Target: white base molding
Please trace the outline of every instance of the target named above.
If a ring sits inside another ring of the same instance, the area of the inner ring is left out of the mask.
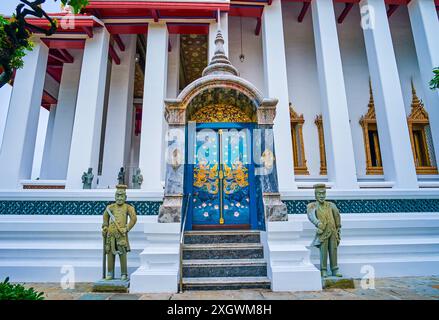
[[[62,281],[79,282],[94,282],[102,278],[102,267],[103,247],[101,231],[102,216],[86,216],[46,215],[0,215],[0,281],[9,276],[11,282],[51,282],[58,283]],[[156,220],[157,216],[139,216],[137,224],[129,233],[131,251],[128,255],[128,270],[130,274],[137,269],[140,263],[139,256],[146,244],[143,228],[144,222],[152,219]],[[117,256],[116,261],[116,277],[120,277],[119,260]]]
[[[61,283],[72,269],[72,282],[94,282],[102,277],[102,255],[101,216],[23,215],[0,215],[0,281],[9,276],[12,282],[48,282]],[[339,249],[339,261],[340,271],[344,276],[360,279],[367,275],[371,275],[369,265],[373,267],[375,277],[427,276],[439,275],[439,213],[376,213],[372,214],[342,214],[342,238]],[[266,232],[261,233],[273,291],[318,290],[317,277],[319,260],[317,248],[309,248],[316,229],[308,222],[306,215],[289,215],[288,222],[270,222]],[[129,272],[131,276],[131,292],[176,292],[178,279],[179,247],[179,223],[171,224],[157,224],[157,216],[139,216],[138,222],[130,234],[131,251],[128,257]],[[118,259],[116,275],[120,275]],[[312,254],[309,261],[309,250]]]
[[[154,220],[144,224],[144,231],[146,235],[146,244],[145,248],[140,255],[140,267],[131,275],[130,290],[131,293],[173,293],[177,292],[179,267],[180,239],[180,223],[158,223],[156,216]]]
[[[322,290],[320,272],[310,261],[310,252],[305,245],[296,243],[302,231],[302,223],[289,220],[291,221],[268,222],[267,227],[267,231],[261,233],[262,241],[264,245],[264,252],[267,262],[267,270],[268,276],[271,281],[271,289],[274,291],[315,291]]]
[[[428,276],[439,275],[439,213],[390,213],[386,214],[341,214],[342,229],[340,245],[338,249],[338,263],[342,276],[360,279],[364,277],[374,276],[378,278],[383,277]],[[315,228],[307,219],[306,215],[289,215],[289,219],[302,222],[304,229],[298,243],[305,245],[311,250],[311,262],[317,266],[319,265],[319,253],[317,248],[310,246],[315,233]]]

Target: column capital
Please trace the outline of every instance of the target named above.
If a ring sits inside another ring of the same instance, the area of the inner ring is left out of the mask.
[[[186,119],[186,110],[185,108],[181,106],[181,104],[179,100],[172,100],[168,99],[170,100],[165,100],[165,118],[169,126],[178,125],[185,125]]]
[[[261,125],[271,125],[271,127],[274,123],[274,120],[276,116],[276,108],[278,101],[278,99],[264,99],[261,105],[257,110],[257,116],[258,124]]]

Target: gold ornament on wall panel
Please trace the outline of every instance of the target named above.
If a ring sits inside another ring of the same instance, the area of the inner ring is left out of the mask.
[[[226,122],[238,122],[243,123],[252,122],[252,119],[243,111],[239,108],[231,105],[216,104],[212,105],[205,106],[197,110],[191,117],[190,121],[195,121],[201,123]]]

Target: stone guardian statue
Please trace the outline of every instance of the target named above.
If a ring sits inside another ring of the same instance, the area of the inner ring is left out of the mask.
[[[83,189],[91,189],[92,183],[94,176],[92,172],[93,169],[92,168],[88,168],[88,171],[83,173],[82,177]]]
[[[119,172],[118,175],[118,184],[120,185],[124,185],[125,183],[125,174],[124,167],[121,167]]]
[[[128,233],[136,223],[137,219],[136,213],[134,207],[126,203],[126,193],[127,185],[117,185],[115,197],[116,202],[112,204],[108,205],[103,215],[102,234],[104,238],[104,247],[107,260],[107,274],[105,280],[114,280],[115,262],[115,256],[118,255],[120,260],[121,272],[121,281],[128,281],[127,254],[130,250],[130,246],[128,238]]]
[[[143,174],[142,176],[140,168],[137,168],[134,175],[133,174],[132,179],[133,189],[140,189],[143,182]]]
[[[343,277],[338,271],[339,270],[337,262],[337,249],[340,242],[341,221],[340,212],[334,203],[326,201],[326,187],[323,183],[314,185],[316,202],[308,203],[307,210],[307,216],[311,223],[317,228],[315,237],[312,243],[315,246],[320,249],[320,267],[322,279],[328,277],[327,268],[327,260],[329,255],[331,274],[334,277]]]

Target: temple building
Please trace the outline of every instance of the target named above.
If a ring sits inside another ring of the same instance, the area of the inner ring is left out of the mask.
[[[428,88],[433,69],[439,66],[439,0],[246,0],[138,1],[90,0],[83,13],[75,15],[65,11],[49,13],[60,21],[55,35],[33,34],[34,49],[25,56],[23,69],[16,70],[9,96],[0,102],[5,118],[0,154],[0,275],[9,275],[13,281],[56,282],[71,274],[78,283],[100,279],[102,245],[100,229],[105,206],[114,199],[115,185],[125,183],[129,201],[135,208],[140,219],[130,234],[129,270],[131,275],[130,292],[171,292],[194,289],[269,288],[274,291],[321,290],[318,250],[310,245],[315,227],[306,219],[306,206],[314,197],[313,184],[326,183],[328,200],[335,201],[342,215],[342,238],[339,249],[340,273],[355,278],[438,274],[439,266],[439,91]],[[31,23],[42,28],[48,27],[47,19],[31,18]]]

